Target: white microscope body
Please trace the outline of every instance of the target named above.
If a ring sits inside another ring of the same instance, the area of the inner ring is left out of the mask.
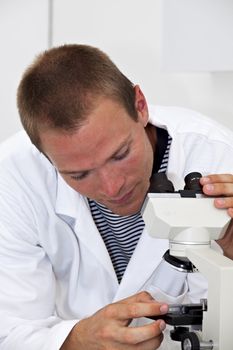
[[[222,237],[228,226],[230,219],[225,210],[220,210],[215,208],[213,202],[215,199],[198,194],[194,198],[184,197],[179,192],[171,193],[148,193],[143,210],[143,216],[148,233],[152,236],[158,238],[169,239],[169,254],[182,259],[188,258],[196,268],[201,273],[205,276],[208,282],[208,286],[207,311],[203,312],[203,318],[201,336],[199,340],[199,346],[193,344],[187,339],[182,344],[182,349],[186,350],[197,349],[233,350],[233,261],[225,257],[221,253],[211,249],[210,245],[211,241]]]

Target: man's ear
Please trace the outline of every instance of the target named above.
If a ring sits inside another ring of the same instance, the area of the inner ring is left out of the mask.
[[[135,85],[134,89],[135,91],[135,108],[137,112],[138,116],[138,121],[140,121],[143,125],[145,127],[147,125],[149,117],[149,113],[147,104],[146,99],[144,95],[139,86],[140,85]]]

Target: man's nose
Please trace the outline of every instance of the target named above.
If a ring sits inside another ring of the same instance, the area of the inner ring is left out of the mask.
[[[111,198],[115,198],[121,195],[121,191],[124,185],[125,181],[124,174],[121,173],[123,172],[114,171],[116,170],[109,170],[111,169],[102,171],[100,176],[101,180],[101,189],[104,195]]]

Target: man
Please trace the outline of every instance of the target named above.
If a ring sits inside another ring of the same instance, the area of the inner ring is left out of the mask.
[[[66,45],[46,51],[38,57],[25,73],[18,88],[18,107],[22,123],[27,134],[22,132],[5,144],[6,154],[2,155],[0,170],[0,306],[1,313],[0,349],[57,349],[68,350],[117,349],[128,350],[133,349],[148,350],[169,348],[169,339],[162,342],[165,323],[161,320],[155,322],[143,317],[167,313],[167,303],[178,303],[184,300],[197,301],[206,294],[207,287],[203,278],[197,273],[190,275],[175,270],[161,259],[168,246],[168,241],[151,238],[147,233],[140,212],[149,186],[152,173],[165,170],[176,187],[180,186],[185,175],[192,171],[199,171],[208,176],[201,179],[205,194],[226,196],[215,201],[215,206],[226,209],[233,218],[233,137],[232,133],[197,113],[178,108],[160,107],[148,107],[145,98],[138,85],[134,86],[117,68],[104,53],[95,48],[83,45]],[[221,241],[221,247],[230,246],[226,253],[231,257],[230,234]]]

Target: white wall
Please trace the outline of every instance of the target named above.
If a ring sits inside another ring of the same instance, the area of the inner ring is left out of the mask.
[[[0,135],[0,142],[21,128],[16,106],[16,91],[22,73],[36,55],[42,50],[46,49],[48,45],[48,0],[0,0],[0,41],[1,45],[0,64],[0,116],[1,120]]]
[[[159,104],[184,106],[197,110],[214,118],[233,129],[233,71],[227,72],[178,73],[162,71],[160,58],[161,54],[162,22],[162,5],[164,0],[100,0],[96,1],[92,0],[54,0],[54,11],[53,44],[70,43],[74,42],[94,45],[106,51],[114,61],[134,83],[139,83],[143,89],[150,103]],[[202,1],[190,0],[184,0],[189,3],[193,2],[201,6]],[[216,22],[216,26],[221,33],[221,22]],[[178,5],[180,1],[169,0]],[[231,1],[227,0],[232,10]],[[226,0],[220,0],[225,4]],[[206,42],[207,47],[210,42]],[[233,22],[233,13],[231,13],[232,18]]]
[[[206,71],[233,71],[233,0],[161,0],[162,10],[162,58],[161,63],[164,69],[168,71],[191,71],[195,72]]]
[[[150,103],[183,106],[198,110],[220,121],[233,129],[233,72],[224,72],[184,73],[166,72],[161,70],[161,61],[162,15],[161,0],[53,0],[53,33],[52,45],[75,42],[95,45],[107,52],[113,60],[134,83],[139,83],[144,91]],[[1,41],[0,88],[0,110],[1,116],[0,141],[8,137],[21,127],[16,107],[16,89],[23,70],[32,60],[37,53],[48,47],[48,34],[49,30],[48,17],[48,7],[51,0],[0,0],[0,37]],[[216,22],[220,32],[222,27]]]

